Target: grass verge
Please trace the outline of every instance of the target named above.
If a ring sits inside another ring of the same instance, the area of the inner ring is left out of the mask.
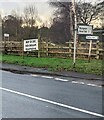
[[[73,60],[68,58],[65,59],[61,58],[38,58],[25,56],[23,60],[22,56],[8,55],[0,55],[0,61],[4,62],[5,63],[17,64],[21,65],[30,66],[38,68],[47,68],[48,70],[55,71],[73,71],[85,73],[89,73],[98,75],[102,75],[102,60],[91,60],[90,64],[88,61],[89,60],[85,60],[81,59],[76,60],[76,66],[77,67],[73,68]]]

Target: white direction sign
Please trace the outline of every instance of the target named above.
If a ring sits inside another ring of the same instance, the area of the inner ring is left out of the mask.
[[[78,25],[78,34],[87,34],[85,35],[89,34],[93,34],[92,27],[93,26],[83,25]]]
[[[9,37],[9,34],[5,33],[4,36],[5,37]]]
[[[86,36],[86,39],[93,40],[98,40],[99,38],[99,36]]]
[[[31,51],[38,50],[38,39],[30,39],[28,40],[24,40],[24,51]]]

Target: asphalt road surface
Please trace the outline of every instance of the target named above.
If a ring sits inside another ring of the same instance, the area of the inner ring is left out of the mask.
[[[17,74],[9,72],[4,71],[0,71],[2,72],[2,86],[0,86],[0,91],[2,91],[2,117],[5,118],[99,118],[104,117],[102,113],[102,87],[100,86],[90,84],[86,84],[82,82],[78,83],[75,78],[64,78],[53,76],[34,75],[28,74],[29,75],[23,74]]]

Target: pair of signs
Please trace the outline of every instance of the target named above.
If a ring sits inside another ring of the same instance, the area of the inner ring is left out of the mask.
[[[78,25],[78,34],[80,35],[81,34],[88,35],[92,35],[93,33],[93,27],[88,25]]]
[[[81,35],[81,34],[84,35],[89,35],[91,36],[86,36],[86,39],[93,40],[98,40],[99,38],[99,36],[93,36],[93,27],[92,26],[84,25],[78,25],[78,34]]]

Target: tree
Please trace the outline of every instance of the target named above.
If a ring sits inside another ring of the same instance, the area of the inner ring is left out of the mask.
[[[21,18],[18,18],[14,16],[11,15],[5,16],[2,21],[3,26],[2,24],[3,29],[2,27],[3,33],[3,34],[6,33],[10,34],[11,39],[16,39],[17,40],[21,38],[21,34],[20,36],[21,31],[19,30],[21,30],[22,20]]]
[[[59,41],[60,43],[60,41],[65,43],[65,41],[68,41],[73,39],[73,33],[74,19],[73,20],[74,16],[73,18],[72,3],[70,2],[63,2],[60,0],[61,1],[51,2],[50,1],[50,5],[55,7],[57,8],[54,14],[55,18],[54,16],[53,24],[51,28],[51,34],[52,32],[51,36],[51,38],[53,33],[53,37],[56,36],[56,39],[61,40]],[[60,33],[58,36],[54,34],[58,33],[56,34]],[[55,41],[59,42],[57,40]],[[58,27],[60,28],[57,28]]]
[[[38,36],[38,27],[36,25],[36,21],[38,18],[37,11],[34,5],[30,5],[24,8],[24,17],[23,18],[24,22],[23,31],[23,37],[24,39],[33,38],[37,38]]]
[[[85,2],[79,1],[77,5],[76,4],[76,9],[77,17],[79,21],[77,22],[82,22],[84,24],[89,25],[91,23],[92,19],[96,19],[97,16],[100,12],[102,8],[102,6],[99,7],[98,4],[94,5],[88,2]]]
[[[24,8],[24,23],[26,26],[33,27],[35,25],[37,17],[37,11],[34,5],[30,5]]]

